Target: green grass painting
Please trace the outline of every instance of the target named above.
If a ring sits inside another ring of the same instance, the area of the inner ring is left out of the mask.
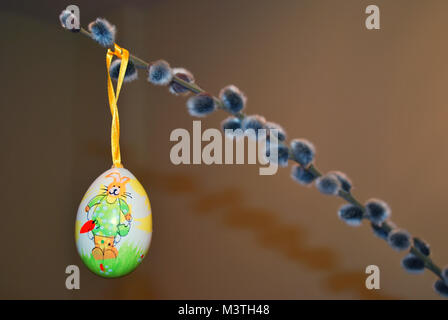
[[[81,258],[86,265],[89,269],[89,270],[98,275],[108,278],[114,278],[126,275],[133,270],[140,264],[142,260],[144,255],[143,250],[135,246],[130,245],[126,240],[120,247],[118,256],[114,259],[100,260],[96,260],[91,253],[87,254],[82,254]]]

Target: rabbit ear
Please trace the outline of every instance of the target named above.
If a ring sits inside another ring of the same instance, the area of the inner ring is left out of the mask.
[[[121,177],[120,173],[118,172],[113,172],[109,174],[105,177],[109,177],[113,178],[114,182],[119,182]]]
[[[130,178],[128,177],[122,177],[120,181],[121,183],[125,184],[130,181]]]

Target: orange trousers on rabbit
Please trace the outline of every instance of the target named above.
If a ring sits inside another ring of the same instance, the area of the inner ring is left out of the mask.
[[[109,259],[113,259],[117,257],[118,255],[118,250],[115,248],[114,243],[114,238],[116,237],[111,237],[101,236],[95,235],[94,238],[95,247],[93,248],[92,253],[93,257],[97,260]]]

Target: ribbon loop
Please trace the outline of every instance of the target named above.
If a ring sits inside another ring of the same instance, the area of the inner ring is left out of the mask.
[[[111,138],[111,144],[112,158],[114,167],[123,167],[121,163],[121,158],[119,142],[120,130],[118,110],[117,103],[119,95],[124,78],[129,59],[129,52],[125,49],[120,47],[116,44],[114,44],[114,51],[108,49],[106,57],[106,61],[108,81],[107,82],[109,103],[110,109],[112,115]],[[109,71],[113,56],[115,56],[121,60],[119,74],[117,82],[116,91],[114,89]]]

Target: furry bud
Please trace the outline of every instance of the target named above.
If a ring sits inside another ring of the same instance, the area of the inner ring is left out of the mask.
[[[363,209],[357,206],[350,204],[346,204],[341,207],[338,212],[339,218],[349,225],[352,226],[360,226],[363,218]]]
[[[91,36],[93,40],[94,40],[104,47],[110,47],[114,45],[115,39],[116,30],[115,26],[111,25],[106,19],[101,18],[97,18],[95,21],[91,22],[88,26],[89,31],[91,32]]]
[[[206,116],[210,114],[216,110],[216,106],[214,98],[210,94],[206,93],[201,93],[196,95],[189,98],[187,102],[187,107],[190,115],[198,117],[202,117]]]
[[[299,183],[303,185],[309,185],[317,178],[312,172],[307,169],[306,169],[299,165],[294,165],[292,169],[291,174],[292,179]]]
[[[224,107],[231,113],[235,114],[239,112],[244,109],[247,99],[245,95],[234,85],[230,85],[223,88],[220,92],[219,97],[222,102]]]
[[[312,143],[305,139],[295,139],[291,141],[291,148],[294,159],[299,163],[304,166],[308,166],[314,159],[315,155],[315,149]]]
[[[406,231],[397,229],[393,229],[389,234],[387,240],[389,244],[393,249],[397,251],[401,251],[408,250],[411,245],[411,238],[410,234]]]
[[[137,69],[136,69],[134,64],[129,59],[126,69],[124,78],[123,82],[130,82],[136,80],[138,77]],[[109,71],[111,78],[116,81],[118,79],[121,63],[121,59],[116,59],[111,63]]]
[[[375,199],[371,199],[366,202],[365,206],[366,210],[366,215],[369,220],[378,225],[380,224],[387,219],[390,215],[391,210],[390,209],[387,203],[381,200]]]
[[[316,179],[316,185],[317,189],[323,194],[326,195],[338,195],[339,191],[340,189],[341,191],[341,185],[339,181],[335,175],[331,174],[327,174]]]
[[[151,83],[157,85],[168,85],[172,80],[173,75],[169,63],[163,60],[159,60],[149,65],[148,74],[147,80]]]
[[[173,76],[175,76],[188,83],[194,83],[195,81],[193,76],[192,73],[187,70],[183,68],[173,68],[172,71]],[[176,82],[172,81],[169,86],[169,90],[172,94],[179,95],[185,95],[189,93],[188,89],[182,85]]]

